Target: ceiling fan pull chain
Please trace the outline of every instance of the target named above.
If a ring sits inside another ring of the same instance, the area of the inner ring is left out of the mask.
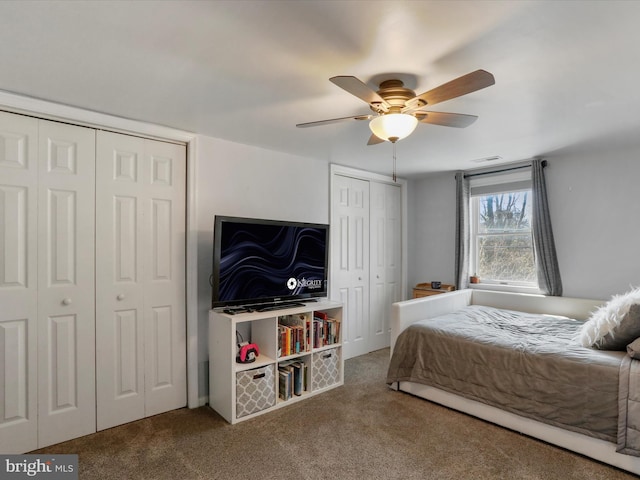
[[[392,176],[394,184],[396,181],[396,142],[392,143],[393,147],[393,174]]]

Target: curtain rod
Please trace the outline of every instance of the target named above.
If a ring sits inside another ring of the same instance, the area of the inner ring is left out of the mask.
[[[530,168],[533,164],[522,165],[513,167],[494,170],[475,173],[464,174],[464,178],[479,176],[490,174],[502,173],[504,172],[526,168]],[[547,161],[543,159],[542,164],[543,168],[547,166]]]

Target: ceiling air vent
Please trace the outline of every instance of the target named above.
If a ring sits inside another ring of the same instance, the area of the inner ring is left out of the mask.
[[[502,160],[502,157],[497,155],[495,156],[486,157],[482,158],[473,160],[473,162],[479,163],[490,162],[501,160]]]

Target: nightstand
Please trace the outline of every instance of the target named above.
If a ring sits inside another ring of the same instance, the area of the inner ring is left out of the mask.
[[[418,283],[413,289],[413,298],[419,298],[449,292],[455,290],[455,286],[447,284],[441,284],[441,288],[437,289],[431,288],[431,282],[427,282],[423,283]]]

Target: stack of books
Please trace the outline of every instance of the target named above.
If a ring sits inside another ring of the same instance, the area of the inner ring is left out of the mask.
[[[278,319],[278,357],[284,357],[301,353],[308,352],[311,350],[311,322],[310,317],[300,313],[300,315],[292,315],[280,316]]]
[[[288,400],[294,396],[300,396],[303,392],[307,391],[307,364],[302,361],[291,360],[289,361],[278,363],[279,379],[279,397],[283,400]]]
[[[340,327],[341,323],[339,319],[329,317],[327,313],[320,311],[314,312],[313,329],[313,348],[319,348],[328,345],[336,344],[340,342]]]

